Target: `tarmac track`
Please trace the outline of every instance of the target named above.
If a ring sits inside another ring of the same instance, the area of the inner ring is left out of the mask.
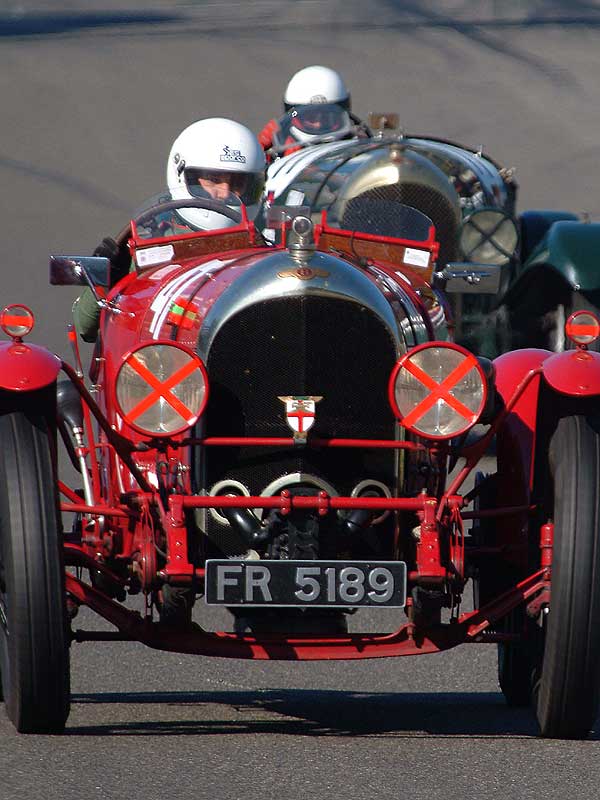
[[[25,302],[38,318],[35,340],[67,355],[64,332],[75,290],[47,287],[47,259],[50,252],[89,253],[102,236],[118,231],[136,205],[163,186],[167,151],[178,132],[197,117],[222,115],[237,118],[256,129],[279,110],[283,86],[297,67],[323,62],[341,70],[351,87],[355,110],[399,111],[406,131],[443,136],[486,148],[498,161],[518,169],[522,207],[583,209],[600,220],[600,2],[441,2],[377,0],[262,0],[255,2],[218,2],[11,0],[0,9],[0,136],[2,303]],[[155,653],[134,644],[73,646],[73,707],[65,737],[19,737],[0,714],[0,800],[194,797],[295,800],[300,797],[465,798],[596,797],[600,784],[600,727],[587,743],[538,741],[530,713],[506,708],[496,686],[494,648],[475,645],[437,656],[356,663],[249,663]],[[91,624],[82,614],[77,626]]]

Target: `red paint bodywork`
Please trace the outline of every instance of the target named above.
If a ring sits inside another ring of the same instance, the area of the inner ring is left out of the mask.
[[[586,397],[600,394],[600,353],[577,349],[579,350],[558,353],[545,360],[543,364],[544,379],[556,392],[576,397]]]
[[[8,391],[23,392],[35,391],[49,386],[55,382],[61,368],[61,360],[46,349],[37,345],[18,341],[10,343],[0,342],[0,388]]]

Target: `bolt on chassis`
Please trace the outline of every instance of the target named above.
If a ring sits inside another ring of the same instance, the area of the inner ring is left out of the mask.
[[[3,309],[0,325],[11,340],[0,343],[0,664],[6,713],[20,732],[61,732],[69,714],[69,651],[73,641],[137,641],[157,649],[207,656],[259,659],[352,659],[429,654],[462,644],[488,642],[497,645],[500,687],[511,705],[533,704],[543,736],[583,738],[595,723],[600,675],[600,424],[600,355],[587,349],[600,335],[600,323],[591,312],[576,312],[565,323],[570,351],[518,350],[488,362],[453,344],[444,292],[494,281],[494,269],[452,264],[437,273],[435,231],[419,236],[408,224],[401,237],[342,230],[283,210],[276,242],[267,247],[241,209],[226,230],[174,234],[160,222],[175,204],[165,201],[133,220],[116,241],[133,266],[111,289],[107,258],[51,257],[51,283],[86,285],[101,308],[99,333],[88,380],[84,376],[73,325],[69,329],[75,365],[24,339],[34,326],[33,313],[21,304]],[[348,614],[392,608],[398,622],[392,633],[348,633]],[[73,627],[79,606],[87,606],[113,626],[113,630],[83,630]],[[211,604],[231,610],[231,630],[214,631],[203,625]],[[487,475],[477,465],[495,443],[497,470]],[[473,582],[474,610],[460,610],[467,581]],[[80,478],[74,489],[63,476],[68,459]]]

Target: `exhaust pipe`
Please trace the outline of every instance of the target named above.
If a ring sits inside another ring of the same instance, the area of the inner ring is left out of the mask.
[[[269,535],[268,528],[264,528],[260,520],[249,508],[228,508],[216,507],[209,509],[209,513],[222,527],[220,531],[208,535],[228,556],[244,557],[253,552],[250,546],[265,541]],[[210,497],[227,496],[249,496],[249,490],[239,481],[232,479],[225,479],[216,483],[209,491]]]
[[[380,523],[388,516],[389,512],[385,511],[381,514],[378,510],[360,509],[356,509],[340,520],[342,531],[351,536],[355,536],[371,526]],[[386,497],[391,498],[391,490],[383,483],[374,479],[365,479],[355,486],[351,493],[353,497]]]
[[[261,523],[256,516],[250,509],[228,507],[219,509],[220,513],[224,516],[229,523],[232,529],[238,533],[245,543],[251,546],[265,542],[269,537],[270,533],[268,527],[263,527]]]
[[[341,527],[344,534],[351,536],[356,536],[369,527],[378,510],[366,509],[355,509],[347,516],[341,520]],[[365,491],[358,496],[367,498],[372,497],[379,497],[382,495],[374,491]]]

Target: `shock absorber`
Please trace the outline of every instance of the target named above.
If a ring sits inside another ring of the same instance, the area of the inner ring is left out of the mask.
[[[75,444],[75,454],[82,477],[83,489],[85,502],[89,505],[94,505],[94,501],[85,453],[85,444],[83,436],[83,411],[81,398],[76,388],[70,380],[58,381],[57,388],[57,412],[59,424],[72,434]]]

